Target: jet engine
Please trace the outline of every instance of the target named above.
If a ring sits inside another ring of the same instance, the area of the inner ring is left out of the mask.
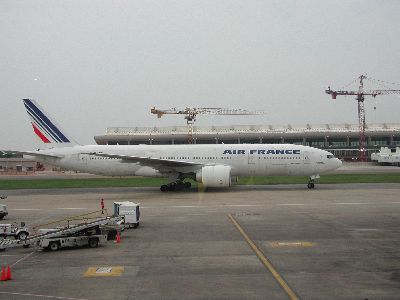
[[[205,166],[200,170],[196,173],[196,181],[202,183],[206,187],[227,187],[231,186],[231,166],[218,165],[216,166]]]

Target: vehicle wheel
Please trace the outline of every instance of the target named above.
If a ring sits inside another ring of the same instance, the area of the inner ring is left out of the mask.
[[[137,223],[135,223],[133,227],[135,230],[138,226],[139,228],[139,222]]]
[[[29,244],[25,244],[24,243],[23,248],[29,248],[31,246]]]
[[[50,243],[48,248],[52,251],[56,251],[59,250],[59,244],[56,242],[52,242]]]
[[[17,235],[17,239],[19,240],[23,240],[27,238],[29,234],[28,233],[28,232],[23,231],[21,232]]]
[[[315,186],[314,183],[308,183],[307,187],[310,189],[314,189]]]
[[[160,188],[161,191],[163,192],[167,192],[168,190],[168,186],[166,185],[162,185]]]
[[[90,238],[88,242],[88,244],[90,248],[94,248],[98,247],[99,241],[97,238]]]
[[[4,217],[5,216],[0,216],[0,220],[2,220]]]

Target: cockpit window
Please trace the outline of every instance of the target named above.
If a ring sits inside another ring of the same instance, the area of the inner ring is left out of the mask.
[[[334,155],[327,155],[327,158],[330,159],[334,158]]]

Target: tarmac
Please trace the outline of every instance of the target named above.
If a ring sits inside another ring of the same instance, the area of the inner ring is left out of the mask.
[[[120,245],[111,241],[95,249],[85,248],[61,250],[53,252],[32,248],[8,249],[0,254],[0,265],[11,265],[13,280],[0,283],[0,299],[176,299],[399,299],[400,291],[400,228],[400,184],[367,184],[317,185],[315,190],[308,190],[305,185],[235,186],[230,189],[199,192],[193,188],[190,192],[162,193],[156,188],[121,188],[5,191],[8,197],[0,202],[7,204],[10,215],[1,223],[24,222],[30,227],[66,217],[94,211],[100,209],[100,199],[104,198],[107,210],[111,211],[113,201],[132,201],[141,203],[141,221],[139,229],[124,230]]]

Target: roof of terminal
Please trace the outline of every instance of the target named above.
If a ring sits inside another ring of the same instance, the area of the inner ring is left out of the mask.
[[[204,127],[194,126],[194,133],[210,134],[219,132],[220,133],[248,133],[252,132],[269,133],[279,133],[283,132],[288,133],[313,132],[359,132],[358,124],[316,124],[294,125],[289,124],[287,125],[241,125],[219,126],[202,126]],[[187,133],[187,126],[170,126],[168,127],[108,127],[106,131],[105,135],[115,136],[116,135],[147,135],[152,133],[165,134],[171,134],[175,133],[179,134],[183,133]],[[366,124],[366,131],[371,132],[387,132],[400,131],[400,123],[372,123],[370,124]]]

